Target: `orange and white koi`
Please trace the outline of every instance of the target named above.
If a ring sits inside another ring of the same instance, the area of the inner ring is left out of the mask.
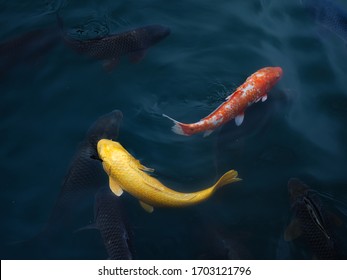
[[[204,136],[208,136],[210,134],[216,129],[232,119],[235,119],[236,125],[241,125],[244,118],[244,112],[248,106],[260,100],[264,102],[267,98],[267,94],[276,83],[282,77],[282,71],[281,67],[266,67],[259,70],[253,74],[240,86],[230,95],[226,99],[219,107],[206,117],[195,123],[188,124],[179,122],[164,114],[162,115],[167,118],[168,118],[174,122],[174,126],[172,127],[172,131],[181,135],[190,136],[197,133],[204,132]]]

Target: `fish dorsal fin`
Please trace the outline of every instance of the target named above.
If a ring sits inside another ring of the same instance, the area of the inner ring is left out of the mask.
[[[110,176],[109,177],[109,185],[111,190],[115,195],[119,197],[120,196],[123,194],[123,189],[121,187],[119,183]]]
[[[201,119],[200,121],[203,121],[210,118],[212,116],[223,106],[225,105],[230,98],[234,95],[240,91],[238,90],[234,92],[225,99],[226,101],[221,104],[213,111],[207,116]]]
[[[227,101],[230,100],[234,94],[235,94],[240,90],[237,90],[235,91],[224,99]]]
[[[311,201],[308,197],[304,197],[303,200],[305,204],[307,210],[311,218],[314,223],[321,231],[325,236],[328,239],[330,239],[330,237],[327,231],[326,230],[324,220],[319,210],[315,205],[315,204],[311,202]]]
[[[147,180],[146,179],[143,181],[145,185],[149,187],[158,191],[164,191],[169,189],[170,190],[169,188],[165,189],[165,187],[163,187],[160,181],[155,178],[153,178],[153,177],[149,175],[151,178]],[[158,183],[153,182],[153,180],[157,182]]]
[[[293,219],[286,229],[284,233],[284,240],[287,241],[291,241],[299,237],[302,233],[300,226],[299,221],[298,219]]]
[[[140,204],[143,209],[149,213],[152,213],[154,210],[153,206],[152,206],[148,204],[143,202],[144,201],[139,201]]]

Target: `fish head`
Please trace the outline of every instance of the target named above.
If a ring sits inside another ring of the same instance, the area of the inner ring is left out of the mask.
[[[98,118],[88,131],[87,136],[93,147],[96,147],[99,140],[102,139],[111,139],[115,140],[118,138],[119,130],[123,116],[122,112],[119,110],[113,110],[113,111],[102,116]]]
[[[128,154],[124,147],[118,142],[106,139],[102,139],[98,141],[97,148],[98,154],[100,159],[102,160],[105,171],[110,175],[110,171],[112,166],[117,166],[120,161],[124,160],[124,155]]]
[[[170,28],[162,25],[150,25],[145,27],[146,31],[148,35],[148,41],[149,45],[153,45],[157,43],[169,35],[171,32]]]
[[[275,85],[280,78],[282,77],[283,71],[281,67],[265,67],[267,68],[263,68],[263,73],[264,75],[265,73],[266,79],[270,84],[271,87]]]
[[[297,199],[307,194],[307,193],[310,189],[307,185],[303,183],[300,179],[296,178],[291,178],[288,182],[288,191],[292,202],[296,201]]]

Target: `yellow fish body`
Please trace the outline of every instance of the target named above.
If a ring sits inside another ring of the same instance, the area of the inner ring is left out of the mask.
[[[163,185],[160,181],[146,173],[155,171],[144,166],[128,152],[120,143],[105,139],[101,139],[97,145],[98,154],[103,163],[103,167],[109,178],[110,187],[113,193],[119,196],[125,191],[139,199],[141,205],[147,212],[152,212],[154,207],[183,207],[199,203],[207,199],[219,188],[227,184],[242,180],[237,177],[238,173],[233,170],[227,172],[212,186],[206,189],[197,192],[189,193],[181,193],[173,190]]]

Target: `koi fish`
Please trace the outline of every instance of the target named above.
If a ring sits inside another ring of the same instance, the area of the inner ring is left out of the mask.
[[[63,182],[60,193],[58,197],[48,222],[44,231],[53,233],[64,228],[76,227],[76,223],[80,220],[79,214],[84,208],[89,194],[94,192],[101,187],[103,181],[102,174],[103,172],[98,161],[94,159],[97,157],[97,144],[99,140],[104,138],[113,139],[117,139],[119,133],[119,129],[123,117],[122,112],[117,109],[98,118],[90,127],[83,142],[79,146]]]
[[[110,140],[103,139],[98,142],[97,148],[99,156],[102,161],[103,168],[109,177],[109,184],[112,192],[118,196],[122,196],[123,190],[140,200],[140,204],[147,212],[153,212],[153,207],[183,207],[197,204],[207,199],[218,189],[224,185],[239,181],[238,174],[234,169],[227,172],[212,186],[204,190],[192,193],[181,193],[173,190],[165,186],[158,180],[147,174],[155,170],[144,166],[128,152],[119,142],[115,142]]]
[[[336,3],[332,1],[326,0],[301,0],[301,2],[307,10],[312,18],[315,20],[318,25],[325,29],[331,31],[329,32],[335,33],[339,37],[346,43],[347,41],[347,11],[340,6]]]
[[[186,136],[190,136],[197,133],[204,132],[204,137],[209,135],[216,129],[234,118],[237,126],[241,125],[244,118],[244,112],[248,106],[260,100],[264,102],[267,98],[267,94],[280,78],[282,75],[282,69],[279,67],[267,67],[259,70],[250,76],[241,86],[236,89],[236,91],[227,97],[225,102],[221,104],[218,108],[206,117],[195,123],[188,124],[179,122],[164,114],[162,115],[175,123],[171,130],[177,134]]]
[[[104,188],[99,190],[95,197],[95,227],[99,230],[109,257],[109,259],[115,260],[128,259],[133,259],[133,249],[129,227],[123,216],[123,208],[120,199],[112,193],[109,188]]]
[[[97,59],[104,60],[104,68],[111,70],[116,66],[121,56],[128,55],[132,62],[138,62],[145,56],[146,50],[166,37],[170,34],[170,28],[160,25],[149,25],[125,32],[87,40],[82,40],[74,39],[65,35],[63,36],[66,44],[76,51],[87,55]]]
[[[337,217],[325,209],[317,193],[297,178],[291,178],[288,183],[288,190],[290,194],[290,198],[292,203],[292,209],[294,213],[293,219],[287,228],[284,234],[284,241],[292,241],[302,236],[304,241],[316,259],[340,259],[342,256],[337,245],[337,240],[333,230],[333,225],[339,225],[343,222]]]
[[[33,250],[37,259],[47,259],[76,258],[76,253],[80,250],[75,248],[79,243],[74,242],[76,237],[73,231],[82,227],[91,220],[89,216],[95,194],[97,190],[103,187],[108,187],[104,177],[104,173],[97,157],[97,142],[101,139],[105,138],[112,139],[117,139],[121,123],[123,116],[121,111],[114,110],[99,117],[89,128],[85,137],[76,150],[76,154],[71,161],[70,166],[64,180],[57,198],[50,215],[47,221],[41,230],[33,237],[27,240],[16,242],[10,247],[14,254],[13,258],[20,259],[28,259],[33,258]],[[79,254],[77,258],[82,258]]]

